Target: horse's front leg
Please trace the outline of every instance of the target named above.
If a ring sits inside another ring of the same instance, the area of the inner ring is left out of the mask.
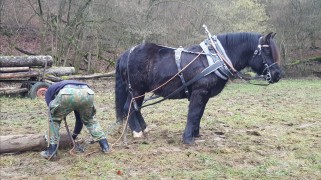
[[[129,110],[128,117],[128,123],[130,128],[133,132],[133,137],[141,137],[143,136],[142,129],[136,115],[137,111],[135,110],[131,95],[128,95],[125,105],[124,110],[125,108],[125,112],[128,112]]]
[[[144,133],[147,133],[148,131],[146,123],[141,113],[141,110],[139,109],[135,114],[140,126]],[[143,103],[144,97],[146,96],[142,96],[142,97],[136,99],[137,106],[140,108],[141,107]]]
[[[183,134],[183,143],[186,144],[193,144],[194,142],[194,138],[199,136],[200,121],[205,109],[205,107],[209,99],[208,91],[206,90],[194,90],[192,93],[189,106],[187,123]]]

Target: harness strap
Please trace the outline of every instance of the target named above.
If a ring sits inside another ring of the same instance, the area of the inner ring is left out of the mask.
[[[137,46],[135,46],[131,48],[128,54],[127,61],[127,70],[128,86],[128,90],[130,94],[132,97],[133,98],[134,96],[132,90],[131,84],[130,82],[129,67],[129,62],[131,53],[133,52],[136,47]],[[135,100],[134,98],[133,100],[134,108],[137,112],[138,108],[138,106],[136,101]]]
[[[182,82],[183,86],[185,90],[185,93],[189,100],[190,94],[187,87],[185,79],[184,79],[181,67],[181,56],[183,50],[185,50],[181,47],[180,47],[178,48],[174,51],[175,53],[175,60],[178,70],[179,74],[178,75],[180,78]]]
[[[212,73],[213,72],[217,71],[221,66],[221,64],[217,61],[203,70],[191,79],[190,81],[186,82],[186,84],[184,85],[188,86],[202,78]],[[165,97],[153,103],[152,103],[139,107],[142,108],[156,104],[161,102],[172,97],[176,94],[183,90],[186,87],[182,86],[181,87],[177,89]]]

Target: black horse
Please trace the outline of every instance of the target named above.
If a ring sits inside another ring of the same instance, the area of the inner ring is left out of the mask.
[[[200,136],[200,120],[203,114],[209,98],[218,95],[223,89],[228,80],[221,77],[213,73],[207,75],[190,84],[185,88],[181,88],[183,83],[181,79],[177,76],[178,70],[177,64],[176,66],[174,49],[150,43],[147,43],[136,46],[122,54],[118,60],[116,66],[116,81],[115,88],[116,98],[115,100],[117,121],[122,121],[127,114],[130,114],[128,121],[130,127],[134,134],[138,136],[142,135],[147,126],[139,109],[143,103],[145,93],[153,91],[154,94],[164,97],[170,95],[169,99],[177,99],[188,98],[190,102],[189,106],[187,122],[183,135],[183,143],[188,144],[194,143],[194,138]],[[263,35],[255,33],[230,33],[218,35],[217,37],[231,61],[235,69],[239,71],[247,67],[251,67],[257,74],[269,76],[266,80],[270,83],[278,82],[281,77],[281,71],[278,64],[279,60],[279,51],[273,39],[274,34]],[[183,69],[182,74],[186,82],[192,79],[209,66],[206,56],[202,51],[201,45],[194,45],[182,51],[180,64]],[[180,91],[175,94],[171,93],[180,88]],[[187,89],[189,94],[184,91]],[[134,101],[134,105],[130,105]]]

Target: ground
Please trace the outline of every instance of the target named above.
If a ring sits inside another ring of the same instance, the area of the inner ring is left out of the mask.
[[[201,123],[201,137],[197,139],[195,145],[190,146],[182,144],[181,138],[186,122],[188,100],[168,100],[141,110],[151,130],[145,139],[133,139],[131,134],[127,134],[127,143],[123,143],[123,138],[118,141],[122,127],[116,128],[115,123],[113,79],[86,81],[94,88],[96,95],[97,119],[108,134],[108,140],[113,150],[108,154],[103,154],[100,150],[98,144],[85,144],[86,148],[85,153],[70,154],[69,149],[59,150],[57,159],[53,161],[48,161],[40,157],[39,152],[26,152],[18,154],[0,154],[0,179],[125,179],[321,179],[321,83],[320,79],[288,79],[282,80],[278,83],[264,87],[251,85],[244,82],[236,81],[230,82],[221,94],[211,99],[208,104]],[[40,134],[45,132],[47,128],[47,117],[45,101],[18,97],[0,97],[1,105],[0,135],[19,134]],[[86,140],[91,139],[85,129],[79,138]],[[71,129],[75,120],[72,116],[68,116],[67,121]],[[63,125],[60,132],[66,132]]]

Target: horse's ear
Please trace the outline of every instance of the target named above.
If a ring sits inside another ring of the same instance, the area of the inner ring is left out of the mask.
[[[267,34],[264,39],[267,44],[271,43],[270,42],[270,39],[273,38],[273,32],[271,32]]]
[[[273,33],[272,36],[273,39],[276,35],[276,33]]]

